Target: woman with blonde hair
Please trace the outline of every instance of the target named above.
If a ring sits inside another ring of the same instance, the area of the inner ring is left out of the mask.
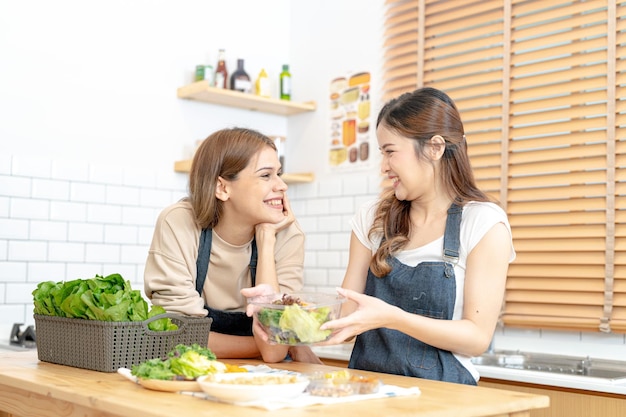
[[[304,236],[291,210],[287,196],[287,186],[281,178],[282,170],[273,141],[257,131],[241,128],[219,130],[209,136],[199,147],[193,159],[189,179],[189,196],[164,209],[158,217],[144,272],[145,293],[153,304],[163,306],[167,311],[192,316],[210,316],[213,320],[208,346],[219,358],[254,358],[260,355],[266,363],[282,361],[288,353],[287,346],[271,345],[254,336],[251,317],[246,316],[246,296],[257,294],[255,287],[278,293],[300,291],[303,285]],[[318,358],[306,347],[291,347],[289,353],[294,360],[319,362]]]

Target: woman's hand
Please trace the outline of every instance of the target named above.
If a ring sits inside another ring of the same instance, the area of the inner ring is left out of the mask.
[[[289,200],[285,192],[283,195],[283,212],[284,218],[276,223],[261,223],[256,226],[256,233],[257,239],[260,239],[264,233],[270,233],[274,236],[280,231],[287,227],[295,221],[295,217],[291,208]]]
[[[289,346],[269,344],[269,337],[257,319],[256,315],[254,314],[259,307],[252,304],[248,303],[246,310],[246,315],[253,318],[252,332],[256,343],[264,362],[271,363],[281,362],[286,357]],[[241,289],[241,294],[248,298],[253,298],[259,296],[275,294],[275,292],[272,286],[268,284],[260,284],[254,287]]]
[[[288,351],[290,356],[293,361],[317,364],[324,364],[319,358],[312,350],[309,346],[291,346]]]
[[[337,292],[348,300],[354,302],[357,306],[355,311],[347,316],[324,323],[320,328],[322,330],[334,330],[330,338],[319,345],[328,345],[341,343],[354,337],[368,330],[379,328],[388,327],[388,324],[397,313],[399,309],[377,298],[346,289],[342,288],[337,288]]]
[[[254,287],[246,288],[241,289],[240,293],[249,300],[256,297],[276,294],[272,286],[268,284],[260,284]],[[254,314],[258,307],[248,302],[246,309],[246,315],[249,317],[254,317]]]
[[[253,323],[252,328],[254,336],[259,338],[266,343],[270,339],[258,321],[255,314],[259,307],[255,306],[254,304],[248,303],[246,309],[246,315],[249,317],[253,317]],[[255,297],[274,294],[275,292],[272,286],[268,284],[260,284],[256,286],[248,288],[244,288],[240,291],[242,295],[249,299]]]

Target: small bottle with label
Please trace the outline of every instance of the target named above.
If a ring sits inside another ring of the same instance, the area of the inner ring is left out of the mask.
[[[231,88],[232,90],[239,91],[245,93],[251,93],[252,84],[249,76],[244,69],[244,59],[237,59],[237,70],[232,74],[230,82]]]
[[[225,54],[225,50],[220,48],[218,56],[218,62],[214,77],[215,87],[217,88],[228,89],[228,72],[226,67]]]
[[[270,92],[269,83],[269,79],[265,69],[261,69],[256,81],[255,85],[255,89],[256,95],[269,98],[271,96]]]
[[[289,71],[289,67],[286,63],[282,67],[282,71],[280,74],[280,99],[285,100],[291,100],[291,75]]]
[[[212,65],[209,64],[204,66],[204,77],[203,79],[207,82],[209,86],[214,86],[214,73],[215,75],[214,69]]]
[[[196,65],[195,71],[195,75],[194,80],[196,81],[200,81],[204,80],[205,76],[205,66],[203,65]]]

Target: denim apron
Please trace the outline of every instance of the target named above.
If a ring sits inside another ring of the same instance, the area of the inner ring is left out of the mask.
[[[208,316],[213,319],[211,330],[218,333],[241,336],[252,336],[252,318],[247,316],[244,312],[230,312],[210,308],[205,302],[205,307],[208,311]],[[197,266],[196,289],[201,297],[208,270],[212,241],[212,229],[203,229],[200,235],[198,255],[196,266]],[[257,249],[255,239],[252,240],[252,252],[249,266],[251,274],[252,286],[256,285],[255,284],[257,259]]]
[[[456,296],[456,287],[454,265],[458,262],[460,241],[460,226],[463,208],[454,203],[448,210],[443,247],[443,262],[423,262],[414,267],[403,264],[394,257],[389,257],[388,261],[392,268],[391,272],[383,278],[378,278],[369,269],[364,293],[399,307],[408,312],[442,320],[452,320]],[[401,332],[385,328],[368,330],[357,337],[349,363],[349,368],[381,372],[463,384],[476,385],[476,381],[469,371],[457,360],[451,352],[439,349],[424,343]]]

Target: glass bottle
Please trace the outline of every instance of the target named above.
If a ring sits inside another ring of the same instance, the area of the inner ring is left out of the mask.
[[[289,67],[286,63],[282,67],[282,71],[280,74],[280,99],[285,100],[291,100],[291,75],[289,71]]]
[[[257,78],[255,85],[256,95],[263,97],[270,97],[269,79],[267,74],[264,68],[262,68]]]
[[[209,86],[214,86],[214,70],[212,65],[206,65],[205,67],[204,76],[204,80],[206,80],[207,81]]]
[[[205,66],[203,65],[196,65],[195,74],[195,81],[200,81],[204,80],[205,76]]]
[[[230,82],[231,89],[245,93],[250,93],[252,85],[249,76],[244,69],[244,59],[237,59],[237,70],[233,72],[231,77]]]
[[[228,72],[226,67],[225,56],[225,50],[220,48],[218,56],[218,62],[217,67],[215,73],[215,87],[220,88],[227,89],[228,77]]]

